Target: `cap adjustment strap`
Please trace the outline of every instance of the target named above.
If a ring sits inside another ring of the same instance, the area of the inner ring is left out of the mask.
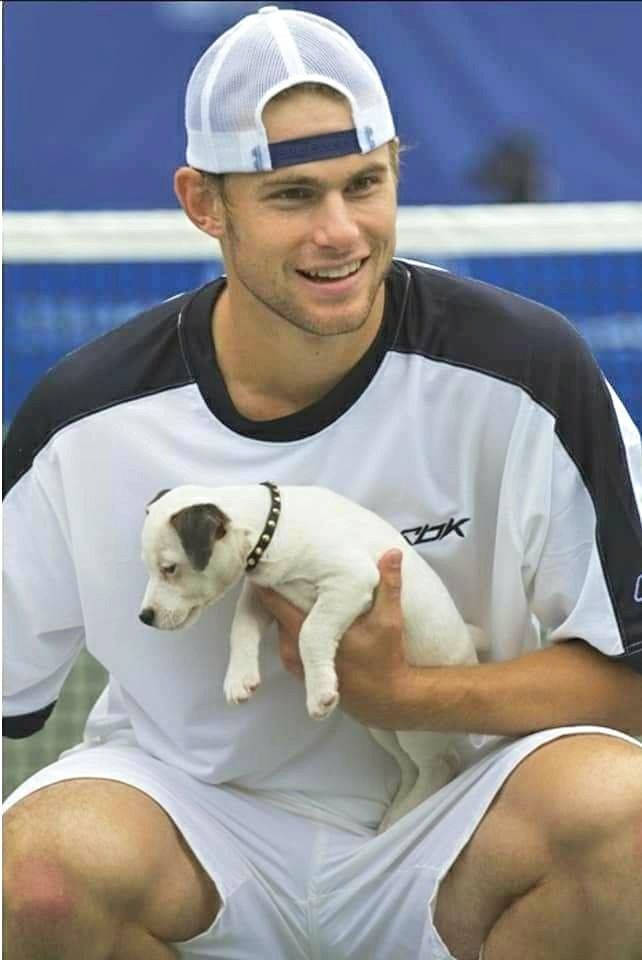
[[[356,130],[353,128],[345,131],[327,133],[309,137],[299,138],[270,143],[269,147],[272,169],[303,163],[333,158],[361,152]]]

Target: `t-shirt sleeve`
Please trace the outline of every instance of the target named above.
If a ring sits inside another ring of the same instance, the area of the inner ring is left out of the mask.
[[[25,418],[18,418],[8,435],[5,447],[5,465],[10,481],[3,508],[3,735],[11,737],[28,736],[42,727],[54,706],[64,682],[83,644],[84,634],[81,606],[79,601],[62,483],[53,444],[49,443],[33,455],[32,439],[20,427]]]
[[[551,642],[580,637],[605,654],[620,659],[642,673],[642,456],[640,436],[625,408],[588,354],[576,366],[570,407],[556,425],[551,459],[549,512],[546,532],[532,585],[532,610],[545,628]]]

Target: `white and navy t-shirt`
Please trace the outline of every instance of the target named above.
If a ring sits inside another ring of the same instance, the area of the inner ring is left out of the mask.
[[[384,319],[379,334],[356,366],[321,401],[282,419],[252,422],[235,410],[218,367],[210,332],[211,311],[225,279],[167,301],[66,357],[36,387],[11,427],[5,447],[5,733],[19,738],[42,727],[82,644],[108,669],[111,681],[89,717],[86,738],[129,737],[151,753],[207,782],[360,798],[377,806],[388,803],[398,778],[395,764],[357,723],[338,711],[323,725],[306,716],[303,686],[282,668],[273,634],[261,650],[262,686],[245,707],[227,706],[222,691],[236,590],[186,631],[156,632],[137,620],[147,576],[139,552],[145,504],[161,489],[188,482],[213,486],[263,482],[324,485],[377,512],[395,526],[446,582],[465,620],[483,628],[491,642],[490,660],[509,659],[538,646],[543,628],[551,643],[577,637],[638,670],[642,669],[642,463],[639,434],[575,329],[555,312],[511,293],[420,264],[395,260],[387,277]]]

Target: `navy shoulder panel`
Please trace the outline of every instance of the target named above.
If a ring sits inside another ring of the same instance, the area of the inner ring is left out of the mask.
[[[595,508],[597,527],[596,538],[608,589],[625,647],[625,660],[635,669],[641,669],[642,619],[635,592],[642,554],[642,528],[619,424],[609,388],[587,343],[573,325],[555,310],[506,290],[409,261],[406,265],[411,275],[410,293],[402,327],[393,349],[472,369],[520,387],[553,416],[555,433],[578,470]]]
[[[474,369],[522,386],[540,403],[553,413],[563,400],[555,374],[557,369],[571,365],[571,372],[583,372],[599,382],[601,376],[587,344],[569,321],[553,309],[504,289],[410,261],[406,265],[412,277],[407,309],[395,348],[403,352],[415,352],[431,358]]]
[[[177,322],[181,310],[192,294],[186,293],[173,298],[142,313],[131,320],[67,355],[50,370],[33,389],[18,412],[7,434],[4,449],[3,480],[3,497],[30,467],[37,454],[48,442],[54,434],[65,426],[98,411],[128,400],[188,383],[193,379],[185,364],[180,347]]]

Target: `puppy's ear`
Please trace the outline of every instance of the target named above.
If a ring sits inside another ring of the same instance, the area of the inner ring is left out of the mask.
[[[197,504],[182,509],[173,515],[170,520],[180,539],[184,550],[190,561],[196,570],[204,570],[209,563],[215,540],[222,538],[225,534],[229,519],[215,504]]]
[[[152,500],[150,500],[146,506],[146,513],[150,512],[149,511],[149,507],[163,496],[171,490],[168,489],[163,489],[154,496]]]

